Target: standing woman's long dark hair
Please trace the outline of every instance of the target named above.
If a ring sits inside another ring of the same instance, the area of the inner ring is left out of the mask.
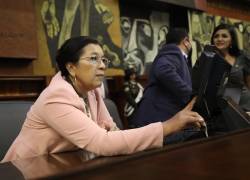
[[[223,29],[224,30],[228,30],[229,33],[231,37],[232,41],[231,46],[229,48],[229,54],[234,56],[236,57],[240,55],[240,50],[238,46],[238,41],[237,34],[235,29],[232,25],[226,24],[221,24],[216,27],[215,28],[212,34],[211,40],[211,44],[214,45],[214,44],[213,40],[216,33],[218,31]]]

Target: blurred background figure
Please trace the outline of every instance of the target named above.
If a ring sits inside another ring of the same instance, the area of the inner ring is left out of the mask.
[[[132,66],[129,67],[129,68],[125,70],[125,75],[124,90],[126,97],[126,103],[124,109],[124,115],[127,117],[128,123],[129,128],[134,128],[135,126],[133,122],[132,123],[133,116],[138,104],[142,97],[144,88],[143,88],[141,84],[136,81],[136,77],[137,77],[136,73],[136,69]]]

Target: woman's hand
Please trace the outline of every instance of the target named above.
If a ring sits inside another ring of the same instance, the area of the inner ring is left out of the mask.
[[[194,97],[190,103],[182,110],[175,115],[170,119],[164,122],[163,123],[163,130],[164,136],[166,136],[179,131],[189,125],[194,125],[198,127],[199,128],[202,126],[206,126],[204,119],[196,112],[193,112],[192,109],[194,104],[196,100],[196,97]]]

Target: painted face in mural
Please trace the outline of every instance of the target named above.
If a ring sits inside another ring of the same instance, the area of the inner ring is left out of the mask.
[[[168,27],[163,25],[156,24],[155,26],[152,17],[150,21],[145,19],[134,19],[127,17],[121,17],[121,29],[123,41],[123,48],[124,66],[126,67],[131,66],[135,67],[138,74],[144,74],[145,65],[152,62],[158,51],[159,46],[163,46],[162,45],[166,38],[166,35],[168,31]],[[169,21],[165,21],[165,23]]]
[[[162,26],[159,31],[158,36],[158,49],[159,49],[165,44],[166,40],[166,36],[168,33],[168,27],[166,26]]]
[[[151,49],[153,44],[152,43],[153,39],[152,34],[152,29],[148,21],[144,20],[137,20],[133,21],[129,18],[124,16],[121,20],[121,27],[123,39],[123,43],[124,61],[125,66],[132,66],[136,67],[137,71],[142,72],[144,71],[144,67],[145,57],[144,51]]]

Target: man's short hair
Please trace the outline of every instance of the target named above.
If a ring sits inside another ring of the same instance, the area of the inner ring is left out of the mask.
[[[187,30],[183,28],[172,28],[174,29],[170,29],[170,30],[166,37],[166,44],[170,44],[173,43],[177,45],[179,45],[181,42],[185,37],[189,37],[188,34]]]

